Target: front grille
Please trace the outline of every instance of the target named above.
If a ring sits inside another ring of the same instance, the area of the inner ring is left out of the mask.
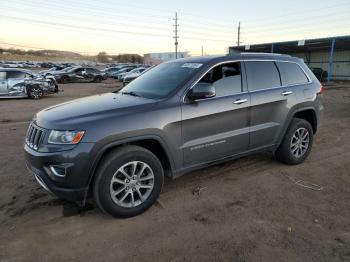
[[[40,146],[44,137],[45,131],[45,130],[37,126],[33,123],[31,123],[28,129],[26,137],[26,144],[31,148],[37,151]]]

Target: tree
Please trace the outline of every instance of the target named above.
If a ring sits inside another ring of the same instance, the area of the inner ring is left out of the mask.
[[[108,60],[107,53],[105,52],[100,52],[96,57],[98,62],[100,62],[104,63],[108,62]]]

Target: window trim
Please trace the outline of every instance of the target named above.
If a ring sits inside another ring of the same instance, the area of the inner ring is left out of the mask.
[[[284,87],[293,86],[308,84],[312,83],[312,81],[308,75],[305,71],[299,64],[295,62],[283,61],[275,61],[275,64],[278,70],[280,75],[281,85],[282,86]],[[278,64],[277,64],[278,62],[283,63],[293,63],[297,65],[301,70],[303,72],[307,79],[307,82],[303,83],[299,83],[293,84],[283,85],[282,82],[282,77],[279,67],[278,69]]]
[[[242,62],[245,60],[227,60],[229,61],[225,61],[217,63],[213,65],[200,76],[187,90],[186,89],[182,98],[182,102],[184,103],[188,102],[186,100],[186,98],[189,93],[198,82],[210,71],[216,67],[225,64],[236,63],[240,63],[241,83],[241,90],[242,92],[240,93],[228,95],[217,97],[206,98],[195,100],[198,101],[224,98],[229,96],[233,96],[247,93],[247,91],[243,91],[243,87]]]
[[[293,61],[284,60],[270,59],[239,59],[235,60],[231,60],[219,62],[213,65],[207,70],[202,74],[200,76],[187,90],[185,90],[181,100],[183,103],[187,103],[186,98],[189,93],[198,82],[211,70],[215,67],[223,64],[230,63],[236,63],[234,62],[244,63],[244,67],[245,66],[245,62],[273,62],[275,65],[280,76],[280,74],[276,62],[293,63],[298,65],[304,73],[306,76],[309,82],[302,84],[300,84],[282,85],[282,80],[281,82],[281,86],[262,89],[251,91],[249,91],[249,83],[247,83],[247,90],[240,93],[242,95],[249,93],[260,92],[260,91],[273,89],[291,87],[301,85],[309,85],[313,83],[312,79],[309,76],[306,72],[297,62]],[[233,95],[228,95],[226,96],[216,97],[199,99],[195,101],[200,101],[204,100],[215,99],[223,98],[229,96],[235,96]],[[247,78],[247,73],[245,69],[245,75]],[[242,90],[243,88],[243,81],[242,83]],[[241,70],[241,75],[242,73],[242,68]],[[235,94],[238,95],[240,94]]]

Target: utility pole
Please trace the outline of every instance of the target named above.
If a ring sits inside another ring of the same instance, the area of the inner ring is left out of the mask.
[[[237,42],[237,46],[239,47],[241,42],[240,41],[240,35],[241,25],[239,21],[238,27]]]
[[[177,60],[178,56],[178,37],[179,39],[178,34],[178,29],[179,23],[178,25],[178,20],[177,11],[175,14],[175,20],[174,18],[175,23],[174,28],[175,26],[175,38],[174,36],[175,42],[175,57]]]
[[[202,56],[204,56],[204,47],[202,45]]]

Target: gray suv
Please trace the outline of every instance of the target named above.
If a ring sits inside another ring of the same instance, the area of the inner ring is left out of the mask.
[[[28,168],[42,186],[59,197],[84,205],[88,196],[92,195],[99,208],[112,216],[129,217],[142,213],[152,205],[160,195],[163,186],[164,176],[175,178],[187,172],[217,163],[263,151],[272,151],[278,160],[284,163],[293,165],[302,163],[308,156],[323,113],[322,96],[323,88],[315,76],[301,59],[283,55],[259,54],[241,54],[232,56],[187,58],[164,63],[143,74],[120,91],[75,100],[45,109],[37,113],[30,124],[26,137],[24,148]]]

